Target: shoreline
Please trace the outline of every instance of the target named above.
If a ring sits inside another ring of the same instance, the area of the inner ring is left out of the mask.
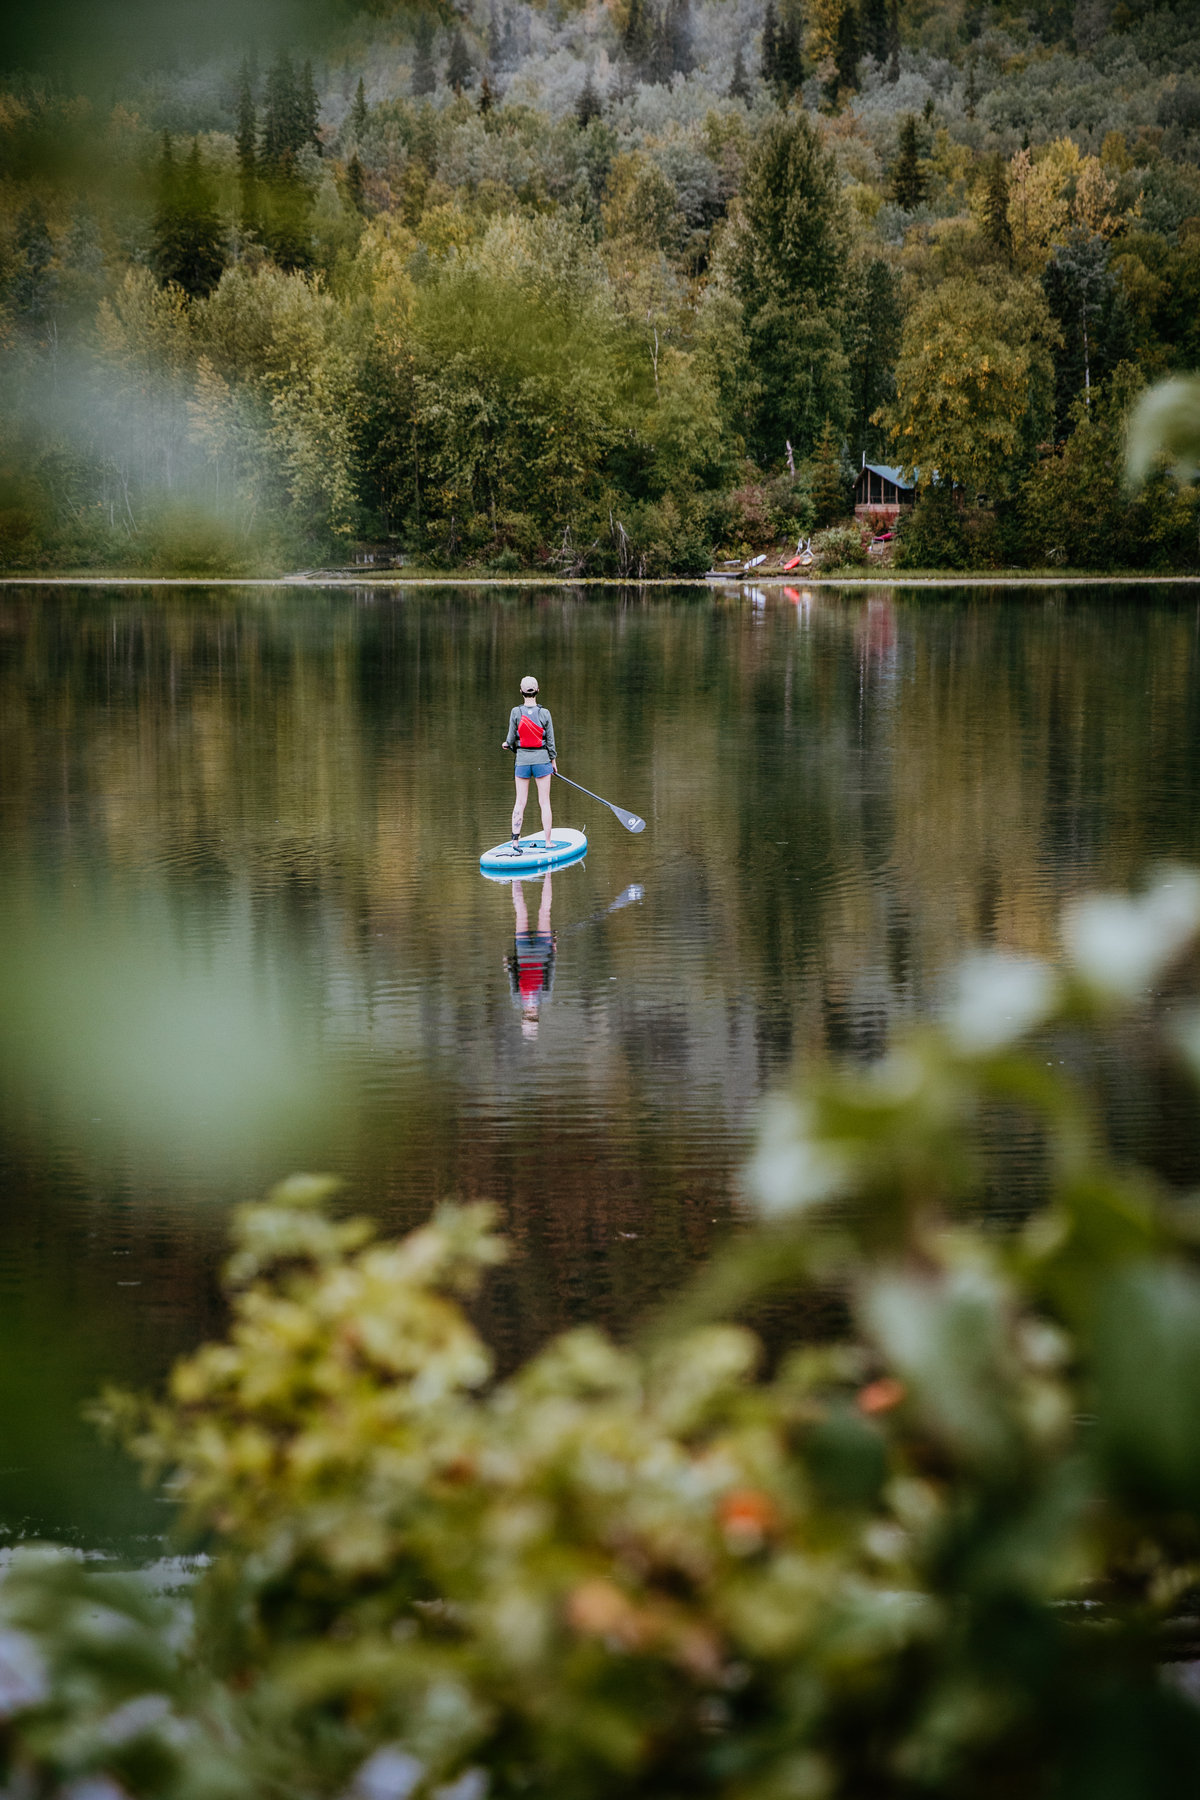
[[[718,592],[734,589],[799,587],[870,588],[1052,587],[1114,585],[1200,585],[1200,574],[983,574],[974,572],[968,574],[805,576],[735,577],[716,580],[697,576],[663,577],[632,581],[609,577],[493,576],[302,574],[272,577],[80,575],[42,576],[0,575],[0,587],[188,587],[343,588],[467,587],[528,588],[596,587],[629,589],[690,587]]]

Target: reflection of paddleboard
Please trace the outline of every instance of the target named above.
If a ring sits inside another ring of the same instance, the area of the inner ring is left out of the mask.
[[[541,832],[521,839],[522,853],[515,856],[510,839],[484,853],[480,860],[480,868],[485,875],[507,879],[542,872],[574,862],[586,855],[588,846],[585,834],[577,829],[555,827],[551,849],[547,851],[544,845],[544,836]]]

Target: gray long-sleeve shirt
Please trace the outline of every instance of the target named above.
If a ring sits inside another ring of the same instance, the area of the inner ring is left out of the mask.
[[[511,749],[516,749],[516,771],[519,775],[525,770],[555,759],[556,753],[553,725],[549,710],[539,706],[524,708],[512,707],[506,744]],[[518,729],[522,710],[531,721],[539,722],[544,727],[545,741],[543,748],[526,749],[519,744]]]

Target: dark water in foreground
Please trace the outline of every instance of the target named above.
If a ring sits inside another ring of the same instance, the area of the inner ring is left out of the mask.
[[[145,589],[0,590],[0,1527],[135,1544],[163,1530],[165,1512],[78,1421],[79,1403],[107,1377],[144,1385],[218,1324],[225,1207],[299,1167],[343,1175],[349,1201],[403,1230],[447,1193],[499,1201],[516,1252],[480,1312],[506,1363],[564,1324],[594,1318],[620,1333],[704,1257],[727,1228],[759,1098],[796,1058],[880,1054],[899,1023],[936,1004],[947,969],[972,944],[1051,953],[1061,900],[1087,886],[1128,884],[1153,856],[1200,857],[1200,609],[1194,589],[812,591],[811,596],[696,591]],[[563,771],[647,817],[647,833],[630,838],[602,808],[559,786],[557,820],[589,830],[588,861],[524,890],[531,915],[548,900],[557,941],[552,992],[523,1018],[510,889],[480,878],[478,852],[507,833],[512,762],[498,749],[520,676],[530,670],[555,716]],[[1189,1179],[1191,1124],[1133,1071],[1109,1070],[1109,1109],[1123,1142]],[[1035,1147],[1000,1134],[994,1212],[1019,1213],[1037,1182]]]

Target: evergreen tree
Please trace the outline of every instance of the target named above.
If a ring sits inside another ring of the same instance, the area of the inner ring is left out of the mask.
[[[365,212],[365,171],[356,150],[347,165],[346,174],[346,196],[352,208],[360,213]]]
[[[1109,378],[1123,361],[1136,361],[1124,289],[1111,268],[1111,250],[1102,237],[1077,232],[1057,246],[1041,278],[1041,286],[1062,336],[1054,351],[1056,435],[1065,436],[1070,427],[1073,406],[1077,401],[1090,410],[1099,383]]]
[[[602,117],[602,104],[594,82],[592,70],[589,66],[587,77],[576,106],[576,116],[581,129],[586,129],[591,120]]]
[[[925,174],[921,167],[917,121],[912,115],[907,115],[900,128],[898,154],[891,173],[890,186],[892,199],[906,211],[912,212],[924,199],[927,187]]]
[[[728,93],[729,97],[748,102],[751,96],[751,91],[740,40],[735,51],[733,74]]]
[[[861,16],[861,36],[863,53],[872,57],[877,63],[884,64],[889,52],[888,21],[888,9],[887,0],[863,0]]]
[[[743,178],[741,218],[722,255],[731,284],[743,304],[744,326],[758,386],[747,433],[752,453],[772,463],[781,456],[787,438],[802,456],[812,448],[828,415],[840,435],[849,411],[848,365],[841,338],[848,224],[833,157],[823,149],[816,127],[805,111],[789,108],[759,132]]]
[[[181,168],[175,160],[170,135],[165,131],[158,174],[159,193],[153,224],[153,261],[162,283],[175,283],[191,296],[206,296],[218,283],[224,267],[224,236],[215,203],[215,191],[203,173],[198,140],[194,140],[187,162]]]
[[[411,86],[413,97],[430,95],[436,90],[437,78],[432,56],[434,29],[428,17],[422,14],[417,21],[414,33],[415,50]]]
[[[794,3],[787,7],[779,23],[775,56],[775,85],[778,97],[783,104],[800,89],[805,78],[805,65],[803,47],[803,21]]]
[[[297,124],[299,139],[297,150],[311,145],[319,156],[323,154],[323,147],[319,133],[319,99],[317,94],[311,61],[305,61],[298,95]]]
[[[831,419],[827,416],[812,461],[812,496],[815,514],[814,523],[819,527],[826,526],[843,517],[849,509],[848,485],[842,465],[840,450]]]
[[[368,119],[368,108],[365,96],[364,82],[361,76],[358,81],[355,97],[350,110],[350,124],[356,138],[362,138]]]
[[[669,40],[672,72],[687,74],[695,67],[690,0],[667,0],[666,16],[666,29]]]
[[[654,21],[643,0],[631,0],[626,23],[622,36],[622,46],[632,66],[638,69],[646,62],[651,53],[654,31]]]
[[[495,0],[492,0],[489,16],[488,37],[488,59],[490,66],[494,69],[500,66],[502,54],[502,41],[499,20]]]
[[[20,265],[8,284],[9,294],[18,313],[33,324],[45,316],[51,309],[57,278],[52,268],[54,248],[41,201],[33,200],[23,209],[19,220],[16,244]]]
[[[306,64],[304,84],[298,82],[287,50],[283,48],[267,77],[261,155],[261,170],[267,176],[286,176],[294,171],[296,156],[305,143],[313,141],[315,133],[315,93],[312,89],[311,67]]]
[[[769,87],[774,87],[777,78],[778,60],[778,41],[779,35],[777,14],[774,0],[768,0],[763,23],[761,45],[761,63],[760,67],[762,80]]]
[[[482,79],[477,107],[478,112],[481,117],[486,117],[493,109],[496,103],[496,94],[492,87],[489,76],[485,73]]]
[[[473,81],[475,71],[469,55],[461,27],[457,27],[451,42],[445,74],[446,84],[457,93]]]
[[[965,111],[968,119],[974,120],[979,96],[977,84],[977,59],[973,51],[968,60],[968,71],[965,95]]]
[[[519,59],[520,49],[511,8],[505,8],[504,25],[500,46],[499,66],[505,69],[513,68]]]
[[[257,121],[249,59],[243,59],[239,83],[235,144],[238,164],[242,223],[245,230],[253,230],[257,212],[256,185],[258,176]]]
[[[839,89],[856,90],[859,58],[861,54],[858,17],[854,5],[848,4],[843,7],[839,20],[835,52],[836,78],[834,98]]]
[[[666,9],[654,16],[650,50],[645,69],[646,76],[651,83],[658,85],[668,84],[672,73],[672,50]]]
[[[888,66],[887,75],[888,83],[898,83],[900,71],[899,63],[900,43],[899,12],[899,0],[890,0],[888,16]]]
[[[895,397],[893,370],[899,350],[903,312],[900,295],[900,274],[884,258],[875,256],[855,263],[850,270],[843,307],[842,343],[848,357],[851,394],[850,433],[855,463],[862,454],[879,460],[884,444],[883,430],[872,422],[875,412]]]
[[[1013,236],[1008,212],[1009,204],[1009,187],[1006,167],[1001,156],[997,153],[989,159],[983,205],[984,236],[995,251],[1007,260],[1011,260],[1013,249]]]
[[[257,174],[257,121],[248,59],[243,58],[239,80],[235,144],[240,178],[244,188],[253,184]]]

